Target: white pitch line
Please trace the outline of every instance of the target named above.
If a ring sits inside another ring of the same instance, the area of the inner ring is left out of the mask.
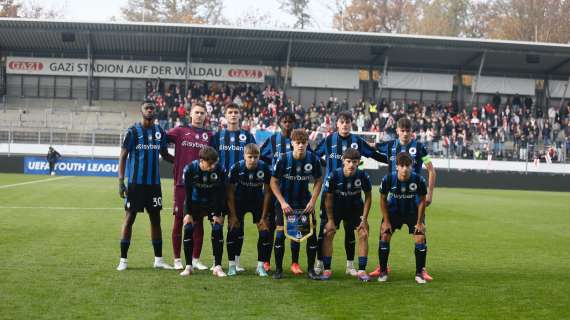
[[[64,177],[50,178],[44,179],[31,181],[7,185],[2,185],[1,184],[0,189],[3,189],[18,186],[32,184],[44,182],[46,182],[58,180],[70,178],[72,176],[62,176]]]
[[[125,210],[120,207],[121,206],[117,207],[110,208],[102,207],[43,207],[21,206],[0,206],[0,210],[5,209],[12,209],[16,210],[20,209],[27,210],[66,210],[75,211],[80,210],[95,211],[99,211],[120,210],[122,211]],[[172,208],[163,208],[163,210],[172,210]]]

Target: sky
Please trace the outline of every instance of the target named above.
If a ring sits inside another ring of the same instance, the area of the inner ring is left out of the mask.
[[[127,4],[127,0],[33,0],[33,2],[45,7],[63,10],[66,19],[88,21],[109,21],[112,17],[116,17],[118,21],[122,21],[120,9]],[[265,0],[261,1],[257,0],[223,0],[224,4],[224,14],[230,21],[234,21],[242,15],[248,10],[257,9],[263,12],[269,12],[274,13],[274,16],[281,24],[290,25],[293,18],[279,9],[279,2],[276,0]],[[309,12],[313,18],[314,25],[311,29],[324,30],[332,29],[332,11],[328,8],[334,4],[334,0],[311,0],[310,5]]]

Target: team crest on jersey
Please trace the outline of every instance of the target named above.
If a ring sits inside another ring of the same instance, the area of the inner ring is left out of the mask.
[[[401,192],[405,192],[406,190],[406,188],[405,187],[401,187]]]
[[[151,141],[152,141],[152,136],[150,133],[148,136],[148,140]]]
[[[160,140],[162,136],[160,132],[156,132],[155,134],[155,138],[156,140]]]
[[[204,183],[207,182],[207,177],[205,176],[203,176],[203,181]]]
[[[416,191],[417,189],[417,185],[416,183],[412,183],[409,185],[409,189],[412,191]]]
[[[248,178],[249,176],[249,180],[253,180],[253,174],[249,174]]]
[[[361,185],[362,184],[360,179],[356,179],[354,182],[354,184],[356,187],[360,187]]]
[[[416,155],[417,151],[418,150],[414,147],[411,147],[409,150],[409,154],[412,155]]]
[[[310,172],[313,168],[312,164],[308,163],[306,165],[305,163],[304,169],[306,172]]]
[[[211,177],[211,179],[215,181],[216,180],[218,179],[218,175],[216,173],[212,173],[210,177]]]
[[[243,133],[239,135],[239,140],[243,142],[246,141],[247,138],[245,134],[244,135]]]
[[[302,168],[301,167],[297,167],[296,170],[299,174],[302,170]]]
[[[204,132],[202,135],[202,139],[207,141],[208,139],[208,134]]]
[[[358,150],[358,144],[355,142],[354,141],[351,145],[351,148]]]
[[[351,183],[347,183],[347,189],[350,189],[352,187]]]
[[[346,152],[347,147],[343,145],[342,148],[342,149],[343,154],[345,150]]]
[[[195,139],[199,139],[200,135],[199,137],[199,134],[196,134],[195,137]]]
[[[257,174],[257,178],[259,179],[263,179],[264,177],[264,172],[262,171],[258,171]]]
[[[231,137],[230,138],[230,142],[235,142],[235,138],[233,136]]]

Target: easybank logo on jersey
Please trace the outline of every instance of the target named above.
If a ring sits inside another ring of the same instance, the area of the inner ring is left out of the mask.
[[[56,163],[55,170],[57,175],[72,176],[117,176],[118,170],[118,159],[92,159],[70,158],[64,158]],[[24,174],[40,174],[47,175],[49,172],[49,165],[45,158],[39,157],[24,157]]]

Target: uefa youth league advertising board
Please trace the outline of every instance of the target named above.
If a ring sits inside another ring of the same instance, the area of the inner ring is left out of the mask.
[[[57,175],[70,176],[111,176],[116,177],[118,172],[118,159],[92,159],[70,158],[63,158],[58,161],[55,166],[55,171]],[[24,174],[34,174],[45,175],[49,174],[49,165],[45,157],[24,157]]]

